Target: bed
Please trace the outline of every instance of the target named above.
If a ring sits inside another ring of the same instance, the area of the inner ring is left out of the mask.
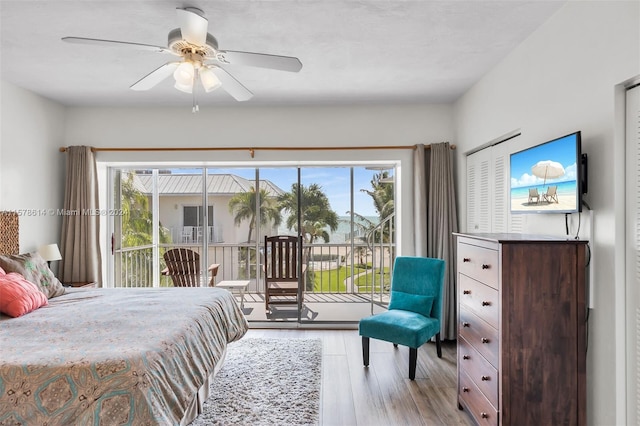
[[[70,424],[133,425],[186,425],[195,417],[208,395],[209,383],[223,362],[227,344],[241,338],[247,331],[248,325],[234,298],[228,291],[214,288],[112,289],[90,288],[67,289],[63,294],[48,299],[48,304],[16,318],[0,314],[0,424],[30,424],[66,425]]]

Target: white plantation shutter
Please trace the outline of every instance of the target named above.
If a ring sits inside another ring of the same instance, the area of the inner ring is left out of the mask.
[[[627,410],[627,424],[640,424],[640,291],[638,287],[640,282],[640,85],[627,91],[626,116],[626,188],[627,212],[626,235],[628,235],[626,261],[626,286],[628,306],[627,313],[627,364],[628,368],[627,377],[631,378],[628,383]]]
[[[508,204],[508,172],[507,165],[508,157],[506,144],[498,144],[481,150],[467,156],[467,232],[507,232]]]
[[[477,166],[473,160],[472,156],[467,156],[467,189],[466,193],[467,201],[467,224],[466,228],[467,232],[474,232],[476,221],[477,223],[477,205],[476,184],[477,184],[476,175]]]
[[[478,232],[491,232],[491,191],[492,187],[489,170],[490,170],[489,163],[490,159],[487,158],[482,160],[480,164],[479,199],[479,228]]]
[[[491,228],[491,213],[490,204],[491,190],[492,186],[490,182],[490,149],[485,149],[467,156],[467,232],[490,232]]]

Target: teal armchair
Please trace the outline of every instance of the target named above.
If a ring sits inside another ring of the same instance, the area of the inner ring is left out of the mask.
[[[359,323],[359,333],[362,337],[363,362],[365,366],[369,366],[369,348],[370,338],[392,342],[396,348],[398,344],[409,347],[409,378],[414,381],[415,377],[417,354],[417,349],[434,336],[436,340],[437,356],[442,357],[440,337],[440,331],[442,304],[442,296],[445,268],[444,260],[431,258],[401,256],[396,258],[394,266],[391,284],[391,297],[388,311],[364,318]]]

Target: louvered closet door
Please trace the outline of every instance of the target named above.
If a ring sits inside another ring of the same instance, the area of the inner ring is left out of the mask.
[[[467,156],[467,232],[491,232],[491,198],[490,168],[491,152],[491,148],[487,148]]]
[[[509,204],[508,165],[510,144],[508,143],[502,143],[492,146],[492,150],[491,169],[493,181],[492,188],[492,228],[491,232],[501,233],[508,232],[507,223],[510,209]]]
[[[638,287],[640,282],[640,85],[627,91],[626,116],[626,156],[627,160],[626,169],[627,213],[626,234],[627,238],[626,273],[627,308],[627,375],[630,379],[627,383],[627,424],[640,424],[640,291]]]
[[[482,150],[467,156],[467,232],[507,232],[508,203],[507,166],[508,159],[507,144],[499,144]]]

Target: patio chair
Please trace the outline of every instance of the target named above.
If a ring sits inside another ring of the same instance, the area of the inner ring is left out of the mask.
[[[540,196],[538,192],[537,188],[530,188],[529,190],[529,194],[528,203],[532,203],[534,198],[536,203],[539,203],[540,199]]]
[[[557,194],[557,186],[549,186],[546,193],[542,195],[543,200],[552,203],[552,202],[559,203],[558,197]]]
[[[200,261],[199,254],[193,250],[181,248],[167,250],[163,257],[167,266],[160,273],[165,276],[170,276],[175,287],[204,287],[202,281],[202,277],[200,269]],[[218,272],[219,264],[211,264],[208,269],[210,277],[209,287],[215,285],[215,278]]]
[[[300,279],[298,271],[298,251],[302,244],[301,237],[291,236],[265,236],[264,240],[265,304],[265,309],[269,311],[271,305],[280,304],[297,304],[300,309],[303,299],[303,292],[299,291],[300,283]]]
[[[182,230],[182,243],[192,243],[193,241],[193,226],[184,226]]]
[[[392,342],[396,348],[399,344],[409,347],[409,379],[414,380],[415,376],[418,348],[435,336],[437,356],[442,357],[440,334],[442,294],[444,282],[445,262],[439,259],[420,257],[399,256],[395,259],[391,285],[391,298],[387,311],[361,319],[359,323],[359,333],[362,337],[362,349],[364,366],[369,366],[369,354],[370,338]]]

